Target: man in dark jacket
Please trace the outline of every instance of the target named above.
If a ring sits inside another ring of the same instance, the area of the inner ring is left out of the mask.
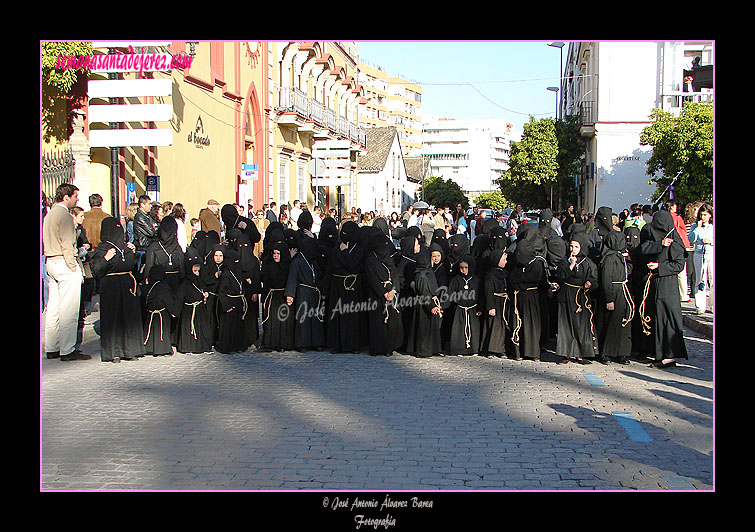
[[[139,206],[134,218],[134,241],[137,251],[144,252],[149,245],[156,239],[156,229],[152,219],[149,215],[151,207],[151,198],[146,195],[139,196]]]

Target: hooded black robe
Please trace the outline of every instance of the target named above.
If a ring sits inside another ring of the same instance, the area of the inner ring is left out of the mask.
[[[221,209],[221,220],[223,221],[226,237],[231,229],[238,228],[248,237],[251,244],[255,244],[260,241],[261,236],[257,227],[252,220],[246,217],[239,215],[238,210],[231,204],[225,204]]]
[[[242,352],[247,349],[247,334],[244,327],[244,320],[248,309],[243,287],[243,276],[241,272],[240,254],[228,248],[224,255],[224,263],[221,275],[217,285],[218,295],[216,308],[218,324],[217,340],[215,344],[216,351],[223,353],[231,353]]]
[[[200,280],[204,289],[208,294],[206,302],[209,318],[211,322],[209,326],[205,332],[211,345],[215,345],[217,340],[218,328],[218,314],[217,310],[218,294],[218,285],[224,269],[225,259],[225,255],[227,251],[227,247],[218,243],[208,250],[204,261],[204,265],[200,271]],[[222,259],[219,263],[214,260],[217,252],[222,253]],[[208,234],[217,234],[212,230]]]
[[[145,253],[145,266],[143,274],[145,278],[149,279],[149,271],[152,266],[156,264],[160,264],[165,268],[166,276],[166,280],[174,294],[180,285],[184,276],[184,258],[183,253],[178,243],[177,236],[178,225],[175,218],[171,216],[165,216],[158,227],[157,234],[157,239],[148,246]]]
[[[247,347],[252,345],[259,339],[259,295],[261,291],[260,278],[260,262],[254,253],[253,246],[246,235],[237,229],[229,231],[229,246],[239,253],[242,279],[247,306],[247,312],[244,319],[244,327],[247,337]]]
[[[426,250],[418,253],[415,257],[415,267],[414,276],[416,296],[410,308],[402,307],[402,312],[410,311],[413,315],[410,327],[406,334],[406,352],[419,357],[428,357],[440,353],[442,349],[440,329],[442,321],[442,312],[436,313],[431,312],[433,308],[442,308],[440,299],[441,295],[437,281],[430,267],[430,252]]]
[[[417,237],[411,234],[402,238],[399,243],[400,253],[398,256],[397,268],[398,278],[401,282],[398,292],[398,304],[400,308],[405,309],[411,308],[415,301],[416,292],[415,281],[416,260],[415,245],[417,241]],[[412,323],[415,313],[412,311],[401,311],[402,326],[405,333],[413,329]],[[420,242],[420,250],[422,246]]]
[[[588,256],[589,250],[589,241],[584,230],[572,234],[571,239],[580,243],[580,250],[576,257],[576,265],[572,270],[567,259],[556,269],[556,278],[560,287],[557,294],[558,305],[558,329],[556,347],[556,355],[566,358],[595,358],[598,346],[596,338],[595,317],[595,306],[597,302],[592,291],[598,287],[598,274],[597,267]],[[586,289],[585,285],[589,280],[591,287]]]
[[[320,251],[316,240],[305,236],[300,240],[297,254],[293,257],[289,271],[285,293],[285,297],[291,297],[295,300],[288,310],[293,311],[295,322],[295,347],[300,350],[311,349],[318,350],[325,345],[324,324],[325,317],[322,302],[322,273],[318,261]]]
[[[602,239],[601,260],[599,266],[600,285],[602,288],[596,309],[597,319],[599,353],[604,357],[624,359],[630,355],[631,347],[631,325],[635,309],[634,301],[631,294],[631,288],[629,284],[629,277],[631,273],[631,264],[626,255],[626,237],[622,232],[612,231]],[[614,310],[610,311],[605,307],[609,303],[614,303]]]
[[[262,343],[265,349],[272,350],[289,350],[294,348],[294,328],[295,322],[294,313],[289,311],[289,307],[286,305],[285,292],[291,260],[290,250],[284,241],[273,241],[268,248],[269,253],[263,262],[261,272],[262,294]],[[280,255],[280,262],[275,262],[272,255],[272,250],[277,250]]]
[[[635,314],[631,324],[631,354],[642,360],[650,354],[652,348],[649,322],[643,328],[643,320],[640,313],[644,290],[649,273],[643,256],[640,249],[640,229],[634,225],[623,229],[626,237],[628,257],[631,263],[630,278],[631,295],[635,304]],[[643,332],[646,328],[647,334]]]
[[[482,319],[484,324],[480,352],[500,355],[512,351],[510,343],[511,331],[510,323],[513,315],[508,284],[509,272],[504,268],[497,266],[506,250],[502,248],[496,247],[491,252],[491,266],[486,276],[485,283],[485,294]],[[490,309],[495,309],[495,316],[490,316]]]
[[[354,221],[348,221],[343,224],[340,234],[340,242],[331,248],[324,275],[324,285],[326,289],[326,316],[325,314],[327,346],[337,352],[358,352],[364,339],[367,335],[363,333],[362,304],[364,299],[362,264],[364,250],[357,240],[361,229]],[[346,248],[341,250],[340,243],[346,244]]]
[[[447,298],[444,304],[445,308],[454,307],[454,312],[449,341],[448,355],[470,355],[479,353],[481,338],[481,326],[479,313],[481,313],[482,306],[478,304],[481,299],[481,285],[480,280],[475,271],[475,260],[470,254],[461,257],[454,267],[453,275],[448,285]],[[463,261],[468,264],[468,275],[462,275],[460,271],[460,265]]]
[[[112,361],[116,358],[131,360],[144,355],[144,338],[140,303],[137,294],[137,283],[132,273],[136,263],[135,253],[125,244],[125,235],[122,225],[113,217],[108,217],[102,220],[101,227],[100,243],[92,254],[92,273],[99,279],[100,293],[101,361]],[[117,250],[115,254],[109,261],[104,257],[110,248]]]
[[[653,217],[652,222],[643,226],[641,233],[641,243],[640,248],[646,263],[657,262],[659,267],[650,273],[648,296],[644,301],[649,307],[650,326],[652,330],[652,355],[658,360],[673,358],[688,358],[683,332],[683,322],[677,276],[684,269],[684,245],[680,235],[674,226],[673,218],[668,211],[658,211]],[[662,240],[667,237],[674,239],[670,246],[662,246]]]
[[[212,329],[214,321],[211,317],[210,312],[205,295],[209,296],[202,282],[202,258],[197,254],[189,253],[188,247],[185,257],[185,267],[186,273],[182,283],[175,294],[172,312],[177,318],[176,351],[182,353],[203,353],[211,351],[214,333]],[[197,275],[193,273],[193,267],[196,263],[200,265],[200,271]]]
[[[145,337],[144,342],[145,354],[152,354],[153,356],[172,355],[173,351],[171,341],[171,318],[173,314],[174,296],[167,283],[164,267],[155,264],[150,271],[149,282],[146,292],[146,309],[148,313],[147,321],[143,325]]]
[[[538,290],[545,277],[546,273],[543,261],[537,258],[535,246],[531,240],[518,237],[512,259],[512,266],[509,278],[510,285],[513,292],[513,314],[512,333],[513,355],[518,359],[522,357],[539,359],[540,355],[541,327],[541,310]]]
[[[399,308],[399,302],[398,295],[401,281],[393,255],[397,253],[395,246],[386,235],[377,235],[373,241],[364,261],[365,291],[366,301],[368,305],[369,345],[369,352],[373,355],[386,354],[390,355],[403,345],[404,331],[401,316],[406,312],[411,312],[411,308]],[[389,302],[386,298],[386,294],[395,289],[395,293]]]

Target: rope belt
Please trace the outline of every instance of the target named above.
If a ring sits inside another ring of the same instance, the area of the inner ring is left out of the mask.
[[[641,303],[639,309],[640,320],[642,325],[642,332],[648,336],[652,334],[650,323],[651,317],[645,315],[645,307],[647,296],[648,296],[651,282],[651,278],[653,277],[652,271],[648,276],[643,292],[642,302]]]
[[[150,316],[147,333],[145,340],[143,345],[146,345],[151,333],[151,326],[154,315],[158,314],[160,318],[160,339],[162,342],[163,338],[162,330],[163,332],[163,322],[162,311],[167,310],[164,308],[156,310],[150,311]]]
[[[130,275],[134,283],[134,287],[133,290],[129,290],[132,295],[136,296],[137,284],[137,282],[131,271],[127,271],[123,272],[114,272],[106,274],[106,276],[121,275]]]
[[[475,303],[474,305],[466,307],[467,306],[458,305],[458,307],[465,310],[465,326],[464,330],[465,338],[465,344],[468,349],[471,345],[471,326],[470,315],[469,310],[477,306]]]
[[[198,302],[187,303],[185,302],[184,304],[192,307],[192,313],[190,323],[191,323],[190,327],[190,331],[195,340],[197,337],[195,328],[194,319],[197,305],[204,303],[204,301],[196,301]]]
[[[331,274],[336,277],[343,278],[344,289],[348,291],[354,291],[354,285],[356,282],[359,275],[355,273],[345,275],[335,274]],[[348,285],[347,282],[351,277],[352,281]]]
[[[317,286],[308,285],[303,283],[299,283],[299,285],[315,290],[317,293],[318,302],[317,307],[317,312],[316,316],[318,320],[322,323],[324,322],[324,318],[320,316],[320,308],[322,300],[321,292]]]
[[[517,324],[513,332],[512,339],[512,343],[519,347],[519,330],[521,329],[522,321],[518,311],[517,296],[521,290],[514,290],[514,305],[515,313],[517,320]],[[536,286],[524,289],[527,291],[536,290],[539,288]]]
[[[506,318],[506,306],[509,300],[509,294],[505,292],[503,293],[495,293],[494,291],[493,295],[497,297],[503,297],[504,299],[503,305],[503,309],[502,311],[503,315],[502,317],[505,324],[508,328],[508,322]]]
[[[268,320],[270,312],[270,307],[269,300],[271,299],[273,291],[282,291],[286,288],[270,288],[263,302],[263,309],[267,308],[267,314],[261,323],[264,324]]]
[[[635,308],[632,296],[626,280],[624,281],[615,281],[611,284],[621,284],[624,296],[627,302],[629,311],[629,317],[622,317],[622,327],[624,327],[629,323],[630,323],[634,316]]]
[[[439,310],[438,314],[442,319],[443,313],[443,311],[442,306],[437,296],[432,296],[432,298],[435,304],[436,308],[440,309]]]
[[[244,319],[248,309],[248,306],[247,301],[244,295],[245,294],[241,294],[235,295],[228,294],[227,293],[228,297],[237,298],[241,298],[242,300],[243,305],[242,306],[243,310],[242,315],[242,319]]]
[[[391,302],[385,299],[384,306],[384,315],[385,313],[384,323],[388,323],[387,322],[390,316],[389,310],[389,306],[392,306],[397,313],[401,313],[400,312],[396,305],[398,296],[397,292]],[[385,281],[381,281],[384,289],[390,284],[392,286],[392,281],[390,277]]]
[[[567,283],[563,283],[566,285],[578,289],[575,295],[575,303],[578,307],[575,313],[579,313],[583,310],[578,300],[580,291],[584,291],[584,299],[585,297],[584,307],[590,312],[590,316],[589,320],[591,332],[594,341],[596,339],[594,329],[594,325],[593,321],[594,313],[593,315],[592,307],[589,301],[588,292],[589,289],[584,288],[584,286],[580,286]]]

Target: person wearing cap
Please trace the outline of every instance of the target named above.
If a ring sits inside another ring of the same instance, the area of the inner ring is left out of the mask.
[[[220,205],[218,201],[211,199],[207,201],[207,208],[201,209],[198,216],[200,221],[202,231],[207,232],[212,230],[216,231],[218,235],[222,235],[222,230],[219,218]]]

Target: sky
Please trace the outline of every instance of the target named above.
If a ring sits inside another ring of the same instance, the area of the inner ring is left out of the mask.
[[[497,41],[415,41],[399,42],[359,41],[359,60],[378,66],[390,75],[405,78],[422,85],[422,113],[458,119],[505,119],[515,124],[514,130],[518,135],[531,114],[537,119],[556,116],[557,95],[546,88],[559,85],[560,62],[566,58],[568,43],[561,50],[547,45],[548,41],[511,42]]]

